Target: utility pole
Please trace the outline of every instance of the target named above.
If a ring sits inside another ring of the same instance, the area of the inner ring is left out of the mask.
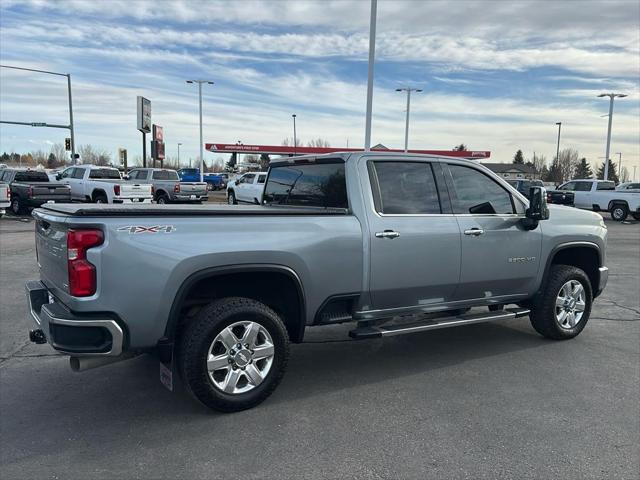
[[[368,70],[368,81],[367,90],[366,113],[365,140],[364,150],[369,152],[371,141],[372,102],[373,96],[373,81],[374,73],[375,51],[376,22],[377,8],[377,0],[371,0],[370,24],[369,47]]]
[[[202,109],[202,84],[208,84],[212,85],[215,83],[213,81],[203,80],[187,80],[186,83],[191,84],[196,83],[198,84],[199,100],[199,128],[200,148],[199,146],[200,154],[200,182],[203,182],[204,167],[203,150],[203,132]]]
[[[613,109],[614,99],[616,97],[623,98],[627,96],[626,94],[610,93],[603,93],[599,95],[598,94],[598,98],[606,97],[610,97],[610,103],[608,119],[608,127],[606,147],[604,175],[604,180],[608,180],[609,161],[612,124]]]
[[[622,153],[620,152],[615,153],[618,155],[619,155],[618,169],[617,174],[618,172],[618,177],[620,180],[621,176],[621,157]]]
[[[556,122],[556,125],[558,125],[558,132],[557,145],[557,149],[556,160],[558,166],[559,164],[559,152],[560,142],[561,128],[562,122]]]
[[[294,157],[297,153],[297,143],[296,124],[296,114],[292,114],[293,122],[293,129]]]
[[[178,143],[177,146],[177,158],[178,168],[180,168],[180,147],[182,144],[183,143]]]
[[[410,104],[411,92],[413,91],[417,93],[422,92],[422,89],[419,89],[407,87],[405,88],[397,88],[396,91],[398,92],[407,91],[406,119],[405,130],[405,134],[404,153],[408,152],[408,138],[409,128],[410,108]]]

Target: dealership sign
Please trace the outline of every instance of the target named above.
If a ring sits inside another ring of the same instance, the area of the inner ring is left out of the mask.
[[[154,124],[153,127],[152,153],[152,157],[159,160],[164,160],[165,156],[165,148],[163,131],[163,127]]]
[[[151,129],[151,101],[141,96],[137,96],[137,129],[142,132],[146,133],[150,133]]]

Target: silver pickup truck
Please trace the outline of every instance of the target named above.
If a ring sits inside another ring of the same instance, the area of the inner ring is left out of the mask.
[[[160,204],[169,203],[200,203],[208,200],[208,191],[206,182],[182,182],[176,170],[157,168],[134,168],[126,175],[125,179],[130,182],[147,183],[153,185],[153,197],[156,202]]]
[[[600,215],[563,206],[547,206],[544,187],[532,187],[530,201],[482,165],[469,161],[432,156],[378,152],[354,152],[313,157],[299,157],[271,162],[261,206],[47,205],[34,212],[40,279],[26,284],[30,310],[36,325],[29,337],[71,356],[72,369],[81,370],[124,359],[143,352],[154,352],[160,357],[163,382],[170,387],[177,371],[192,395],[213,409],[232,412],[259,404],[276,388],[286,369],[290,342],[302,342],[306,326],[353,322],[352,339],[367,339],[528,316],[535,330],[549,339],[572,339],[586,327],[593,301],[607,284],[608,272],[605,262],[607,230]]]

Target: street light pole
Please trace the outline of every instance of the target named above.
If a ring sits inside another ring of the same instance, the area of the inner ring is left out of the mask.
[[[619,155],[618,170],[617,169],[618,177],[620,180],[621,178],[621,157],[622,153],[620,152],[615,153],[618,155]]]
[[[293,140],[294,146],[293,144],[294,150],[294,157],[297,153],[297,143],[296,124],[296,114],[292,114],[293,122]]]
[[[408,150],[408,140],[409,126],[410,108],[410,104],[411,92],[413,91],[418,93],[423,91],[422,89],[418,89],[408,87],[404,88],[397,88],[396,91],[398,92],[407,91],[406,119],[405,130],[405,135],[404,152],[406,153]]]
[[[558,165],[559,163],[559,150],[560,142],[561,128],[562,122],[556,122],[556,125],[558,125],[558,133],[557,144],[557,148],[556,161]]]
[[[182,144],[183,143],[178,143],[177,146],[177,158],[178,168],[180,168],[180,147]]]
[[[203,182],[204,167],[203,150],[203,132],[202,109],[202,84],[208,84],[212,85],[215,83],[213,81],[203,80],[187,80],[186,83],[191,84],[196,83],[198,84],[199,102],[199,123],[200,153],[200,182]]]
[[[608,120],[608,129],[606,147],[604,175],[604,180],[608,180],[609,160],[611,135],[614,98],[617,97],[623,98],[627,96],[626,94],[612,93],[603,93],[599,95],[598,94],[598,98],[606,97],[610,97],[610,102]]]
[[[371,142],[372,101],[373,95],[373,81],[374,73],[375,51],[376,22],[377,8],[377,0],[371,0],[370,24],[369,45],[368,72],[367,98],[366,105],[365,146],[364,147],[365,151],[369,151]]]

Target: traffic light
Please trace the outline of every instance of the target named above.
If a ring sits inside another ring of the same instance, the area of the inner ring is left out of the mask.
[[[67,151],[71,151],[71,139],[69,138],[65,138],[65,150]]]

